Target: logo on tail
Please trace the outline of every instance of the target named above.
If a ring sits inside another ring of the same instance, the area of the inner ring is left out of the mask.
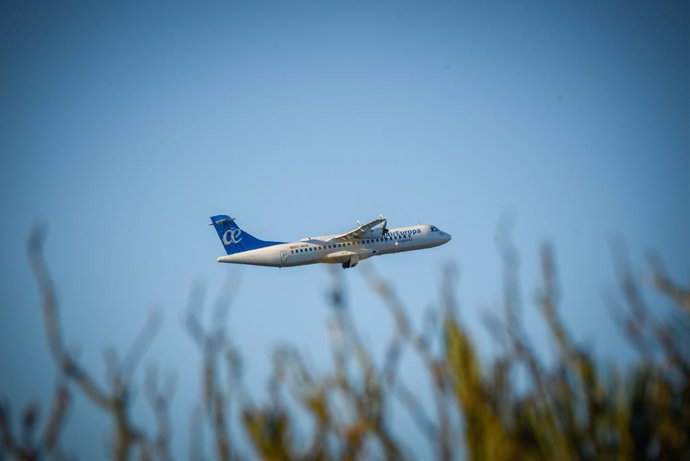
[[[235,229],[230,229],[224,232],[222,239],[224,245],[237,244],[243,240],[241,236],[242,232],[240,228],[233,228]]]

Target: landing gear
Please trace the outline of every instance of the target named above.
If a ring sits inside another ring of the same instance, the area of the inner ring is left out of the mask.
[[[356,266],[359,262],[359,258],[355,256],[354,256],[342,263],[343,270],[344,269],[351,268]]]

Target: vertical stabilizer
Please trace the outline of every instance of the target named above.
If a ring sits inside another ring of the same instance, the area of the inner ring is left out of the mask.
[[[250,234],[244,231],[237,226],[235,219],[225,215],[211,216],[212,223],[215,228],[228,255],[252,250],[279,244],[283,242],[264,241],[256,238]]]

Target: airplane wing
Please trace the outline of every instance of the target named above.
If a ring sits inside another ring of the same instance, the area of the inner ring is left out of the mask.
[[[350,238],[358,237],[365,232],[373,228],[382,223],[384,223],[384,229],[385,227],[386,219],[382,215],[376,219],[368,223],[359,225],[357,228],[348,232],[334,236],[328,239],[327,242],[333,241]]]

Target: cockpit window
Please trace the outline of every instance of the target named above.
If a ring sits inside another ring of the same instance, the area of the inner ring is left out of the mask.
[[[439,229],[434,226],[430,226],[431,231],[434,232],[439,231],[437,230]]]

